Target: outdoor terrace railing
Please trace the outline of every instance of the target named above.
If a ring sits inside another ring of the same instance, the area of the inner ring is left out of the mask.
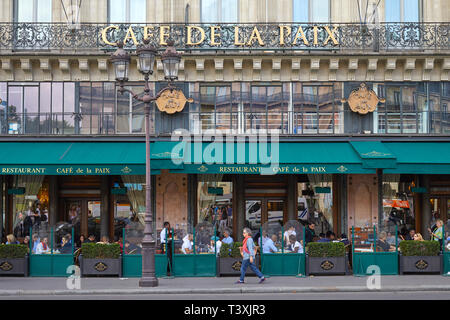
[[[289,23],[231,24],[227,23],[207,24],[102,24],[82,23],[73,25],[65,23],[0,23],[0,50],[89,51],[114,50],[112,43],[126,39],[128,48],[134,47],[147,35],[152,43],[160,47],[160,39],[171,37],[175,42],[175,47],[179,50],[209,51],[236,50],[278,50],[282,51],[299,50],[324,50],[341,52],[352,51],[362,51],[367,52],[412,50],[417,51],[445,51],[450,49],[450,23],[385,23],[371,24],[349,23]]]

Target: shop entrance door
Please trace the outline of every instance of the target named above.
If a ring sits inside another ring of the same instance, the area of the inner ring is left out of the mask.
[[[98,242],[100,238],[100,199],[84,199],[68,198],[64,200],[64,216],[62,220],[74,224],[75,237],[78,241],[80,235],[84,235],[86,239],[90,234],[95,235]]]
[[[284,224],[286,221],[287,214],[285,202],[286,202],[284,198],[262,197],[257,198],[247,198],[246,203],[246,226],[250,228],[254,234],[259,231],[259,228],[267,222],[274,223],[279,223]]]

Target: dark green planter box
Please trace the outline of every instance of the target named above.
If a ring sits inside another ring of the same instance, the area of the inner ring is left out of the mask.
[[[340,257],[312,257],[306,256],[306,275],[314,274],[315,275],[333,275],[340,274],[344,275],[349,273],[348,268],[348,255]]]
[[[73,254],[43,254],[39,255],[31,254],[29,258],[29,275],[37,277],[67,277],[71,275],[66,272],[68,267],[74,264]]]
[[[97,276],[101,275],[110,276],[117,276],[122,277],[121,262],[121,258],[113,259],[93,259],[83,258],[81,254],[79,258],[80,262],[81,276]]]
[[[23,258],[0,258],[0,276],[16,275],[23,275],[24,277],[28,276],[28,256],[27,256]]]
[[[399,271],[399,256],[397,252],[362,252],[364,253],[357,252],[353,252],[353,261],[352,265],[353,269],[353,274],[356,276],[360,276],[373,275],[367,272],[367,268],[372,265],[379,266],[381,275],[398,275]]]
[[[263,254],[261,260],[261,270],[264,275],[271,276],[295,276],[300,275],[304,276],[306,273],[306,254],[290,253],[275,253],[271,254]]]
[[[242,258],[223,257],[219,257],[218,260],[218,268],[217,266],[219,276],[240,276],[241,272]],[[258,254],[255,258],[255,264],[259,269],[260,267],[260,257]],[[250,275],[255,275],[255,273],[249,268],[248,268],[245,276]]]
[[[407,273],[442,273],[442,255],[436,256],[404,256],[400,255],[400,274]]]

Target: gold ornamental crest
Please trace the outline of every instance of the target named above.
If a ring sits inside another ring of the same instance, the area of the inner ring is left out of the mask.
[[[375,92],[371,89],[369,89],[365,83],[361,83],[359,88],[352,91],[348,99],[342,99],[342,103],[348,102],[350,108],[353,112],[357,112],[360,114],[366,114],[375,111],[377,106],[379,102],[384,103],[386,99],[379,99]]]
[[[181,90],[176,88],[169,88],[164,90],[161,94],[156,101],[156,105],[161,112],[165,112],[169,114],[173,114],[176,112],[181,112],[184,108],[186,102],[193,102],[192,98],[187,99]]]

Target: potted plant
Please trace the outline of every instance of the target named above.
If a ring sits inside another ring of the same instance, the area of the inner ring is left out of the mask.
[[[399,245],[400,253],[400,274],[407,273],[441,273],[442,269],[442,257],[440,254],[440,245],[438,241],[421,241],[407,240],[405,241],[401,241]]]
[[[242,262],[242,257],[240,253],[240,247],[242,247],[242,242],[233,242],[231,245],[223,243],[220,250],[218,262],[218,266],[217,271],[218,269],[219,276],[228,275],[232,275],[236,276],[241,274],[240,273]],[[257,255],[255,260],[255,265],[259,266],[259,255]],[[249,268],[247,274],[251,274],[254,275],[254,272]]]
[[[0,244],[0,275],[19,275],[28,276],[28,246],[21,244]]]
[[[83,243],[81,249],[82,254],[80,256],[80,267],[82,276],[93,275],[114,275],[121,276],[122,272],[120,254],[120,245],[116,243],[109,244],[89,243]]]
[[[307,245],[306,252],[307,250],[306,265],[306,274],[348,274],[348,258],[345,252],[345,245],[341,242],[326,242],[324,243],[312,242]]]

